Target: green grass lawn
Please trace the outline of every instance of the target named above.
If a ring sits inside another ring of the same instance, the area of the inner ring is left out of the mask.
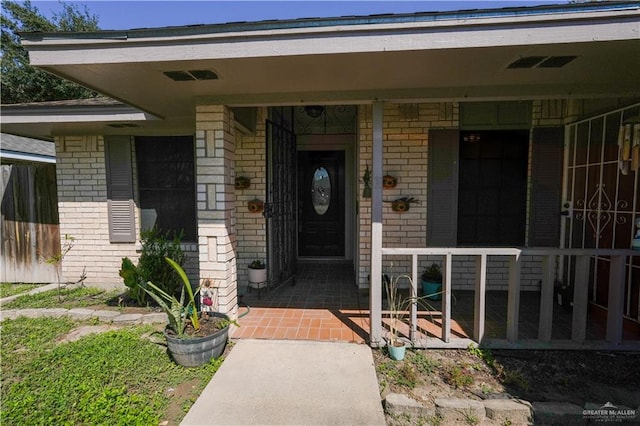
[[[101,304],[105,304],[110,300],[118,296],[122,292],[118,291],[105,292],[106,291],[90,287],[78,287],[70,289],[56,289],[32,295],[23,295],[10,302],[3,304],[2,309],[42,308],[77,308]]]
[[[0,413],[0,425],[46,424],[135,425],[157,425],[164,420],[177,424],[222,363],[222,358],[198,368],[186,368],[176,365],[167,354],[165,348],[147,338],[157,330],[150,326],[131,326],[100,334],[89,335],[70,343],[56,343],[69,331],[82,324],[68,319],[41,318],[37,319],[18,318],[1,322],[0,363],[2,373],[0,391],[2,406]],[[185,383],[194,384],[190,391],[176,395],[170,391]]]
[[[4,298],[18,294],[27,292],[40,286],[41,284],[12,283],[0,283],[0,298]]]

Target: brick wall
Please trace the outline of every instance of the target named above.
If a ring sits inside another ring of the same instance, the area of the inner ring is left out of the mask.
[[[266,144],[265,123],[267,108],[258,108],[257,126],[254,134],[237,133],[235,170],[236,176],[248,177],[251,181],[249,189],[235,190],[236,198],[237,260],[237,277],[240,287],[248,283],[248,264],[255,259],[266,260],[266,220],[261,213],[251,213],[248,209],[248,202],[256,198],[266,202],[266,169],[265,164]]]
[[[56,137],[57,177],[60,223],[61,244],[65,244],[65,234],[75,239],[74,246],[67,254],[62,264],[63,281],[77,281],[85,268],[87,277],[86,284],[100,287],[117,285],[123,282],[118,275],[122,256],[136,256],[134,244],[110,244],[107,213],[104,144],[103,138],[99,136]]]
[[[384,109],[383,138],[383,173],[392,175],[398,179],[397,187],[383,190],[383,200],[390,201],[404,197],[414,197],[420,204],[411,204],[409,211],[402,213],[393,212],[390,203],[383,203],[383,247],[426,247],[427,221],[427,189],[428,135],[429,128],[446,128],[457,127],[458,106],[450,103],[430,103],[426,104],[386,104]],[[371,235],[371,199],[362,198],[363,185],[362,178],[368,165],[371,170],[372,158],[372,112],[370,106],[361,106],[359,114],[359,141],[360,145],[358,166],[360,207],[359,218],[359,247],[358,284],[360,288],[367,288],[370,265]],[[394,257],[393,274],[408,273],[408,259]],[[387,271],[391,269],[390,259],[384,259],[383,270]]]
[[[196,172],[198,238],[200,279],[212,278],[218,288],[218,310],[233,317],[237,314],[236,239],[236,227],[235,210],[236,202],[234,189],[235,171],[235,127],[232,114],[227,107],[218,105],[198,105],[196,109]]]
[[[56,166],[60,222],[61,244],[65,245],[65,234],[75,239],[73,248],[68,253],[62,263],[62,281],[77,281],[84,269],[87,277],[85,284],[103,288],[124,288],[119,272],[123,257],[129,257],[135,263],[139,257],[140,242],[111,244],[109,239],[104,141],[103,136],[67,136],[55,138],[57,162]],[[193,244],[182,244],[187,257],[186,271],[192,277],[196,278],[198,269],[197,260],[197,246]],[[136,208],[136,229],[139,230],[139,212]],[[135,151],[133,155],[134,183],[138,181],[135,176]]]
[[[388,201],[403,197],[415,197],[421,204],[412,204],[410,210],[404,213],[393,212],[389,203],[383,204],[383,247],[426,247],[427,217],[427,190],[428,134],[430,128],[458,128],[458,103],[428,103],[424,104],[386,104],[384,110],[383,137],[383,173],[398,177],[398,185],[392,189],[383,189],[383,200]],[[362,198],[363,183],[361,179],[367,166],[371,169],[372,159],[372,122],[370,106],[361,106],[359,114],[359,158],[358,165],[360,210],[359,215],[359,236],[358,285],[361,289],[368,288],[369,280],[371,241],[371,200]],[[475,283],[475,259],[470,256],[454,257],[452,276],[454,289],[473,290]],[[560,124],[558,115],[563,115],[567,105],[563,101],[553,102],[534,102],[533,115],[534,123],[541,125],[555,125]],[[508,258],[488,257],[487,285],[490,290],[505,290],[508,284]],[[525,290],[538,290],[541,277],[541,258],[525,258],[521,270],[521,287]],[[410,273],[411,261],[409,257],[394,257],[383,258],[383,270],[394,275]],[[442,263],[442,256],[424,256],[419,259],[419,272],[434,262]]]

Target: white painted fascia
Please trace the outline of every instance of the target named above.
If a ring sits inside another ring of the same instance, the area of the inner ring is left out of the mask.
[[[538,44],[536,45],[603,41],[640,40],[640,9],[567,13],[444,20],[438,21],[329,26],[232,32],[183,36],[118,39],[69,39],[49,38],[38,41],[24,39],[23,44],[29,50],[32,65],[47,66],[82,64],[97,64],[244,58],[419,50],[493,47]]]
[[[5,113],[3,110],[2,120],[3,124],[33,124],[56,123],[72,123],[95,122],[125,122],[157,120],[157,117],[143,112],[115,114],[85,113],[77,113],[73,114],[69,113],[65,113],[56,114],[54,110],[50,113],[35,112],[26,110],[19,113]]]
[[[0,150],[0,158],[4,159],[31,162],[45,163],[56,164],[56,158],[54,157],[44,155],[23,153],[5,150]]]

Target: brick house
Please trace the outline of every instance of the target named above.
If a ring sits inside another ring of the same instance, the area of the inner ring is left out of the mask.
[[[86,266],[87,282],[97,285],[120,283],[118,271],[122,257],[137,257],[140,230],[153,224],[165,229],[182,229],[192,279],[213,278],[221,284],[220,310],[236,315],[238,286],[247,281],[247,265],[256,258],[267,259],[271,285],[283,285],[294,279],[297,261],[342,261],[352,266],[357,287],[370,292],[371,344],[381,341],[381,276],[394,264],[395,271],[413,274],[435,260],[445,269],[442,341],[449,342],[451,290],[508,291],[507,342],[518,342],[519,293],[527,291],[540,293],[540,340],[551,340],[545,313],[552,309],[555,281],[572,286],[575,318],[571,342],[582,344],[588,306],[599,306],[607,318],[607,343],[622,345],[623,321],[636,328],[639,321],[640,261],[630,249],[640,208],[638,171],[623,153],[624,131],[640,121],[639,5],[635,2],[608,2],[524,8],[276,21],[86,33],[28,33],[21,36],[34,65],[94,89],[114,99],[3,107],[2,131],[55,140],[61,234],[72,234],[78,242],[63,264],[64,275],[76,275]],[[483,340],[484,296],[476,299],[475,340]],[[418,200],[405,212],[394,211],[391,201],[403,198]],[[264,214],[249,211],[248,202],[257,199],[267,203]],[[397,185],[383,189],[383,175],[395,176]],[[249,188],[235,189],[238,176],[251,179]],[[365,196],[365,174],[371,173],[371,198]]]

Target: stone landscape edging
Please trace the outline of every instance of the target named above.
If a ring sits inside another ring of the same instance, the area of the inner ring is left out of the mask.
[[[436,398],[433,405],[425,405],[403,394],[391,393],[386,396],[384,403],[386,413],[393,418],[397,418],[428,419],[438,416],[444,424],[496,424],[524,425],[543,424],[582,424],[583,416],[583,408],[575,404],[564,402],[530,402],[519,399],[497,399],[477,400],[457,398]],[[470,423],[473,416],[474,422]]]
[[[62,308],[27,308],[23,309],[18,309],[4,310],[0,311],[0,321],[7,319],[16,319],[20,317],[33,318],[51,317],[56,318],[68,317],[73,319],[82,320],[96,319],[102,322],[126,325],[167,323],[168,319],[166,313],[162,312],[157,312],[145,314],[141,314],[121,313],[117,311],[107,310],[96,310],[84,308],[74,308],[70,309]]]

